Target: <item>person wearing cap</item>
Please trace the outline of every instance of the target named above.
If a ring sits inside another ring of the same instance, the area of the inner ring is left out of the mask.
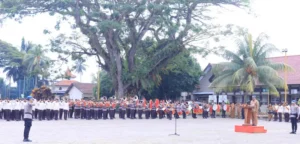
[[[296,134],[297,128],[297,120],[299,117],[299,112],[297,104],[296,106],[296,102],[297,101],[293,100],[290,108],[290,115],[289,115],[291,120],[292,130],[293,131],[289,134]]]
[[[251,99],[250,105],[252,109],[251,113],[252,111],[252,124],[253,126],[257,126],[258,122],[257,115],[259,108],[259,103],[256,99],[256,96],[252,96],[252,101]]]
[[[32,96],[28,96],[27,98],[27,102],[24,107],[24,121],[25,125],[23,126],[25,126],[24,131],[24,138],[23,142],[31,142],[31,140],[29,140],[29,133],[32,125],[32,121],[33,109],[32,111],[34,104],[34,100]]]

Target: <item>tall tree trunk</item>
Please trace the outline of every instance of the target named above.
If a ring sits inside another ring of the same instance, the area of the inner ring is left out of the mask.
[[[35,79],[35,88],[37,88],[37,80],[38,76],[36,74]]]
[[[25,98],[25,85],[26,77],[24,75],[23,86],[23,92],[22,93]]]

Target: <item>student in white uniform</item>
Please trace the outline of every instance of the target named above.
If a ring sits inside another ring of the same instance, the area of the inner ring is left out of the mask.
[[[11,117],[12,107],[11,103],[8,99],[5,104],[6,114],[5,112],[6,116],[6,120],[9,121],[11,120]]]
[[[282,122],[282,116],[283,110],[283,106],[284,105],[280,104],[278,110],[279,122]]]
[[[38,117],[39,121],[42,121],[44,116],[45,102],[42,100],[40,100],[38,106]]]
[[[66,99],[63,103],[64,119],[65,120],[67,120],[69,109],[69,103]]]
[[[46,103],[46,116],[47,120],[51,120],[51,113],[52,107],[52,103],[49,99]]]
[[[15,119],[16,121],[20,121],[21,119],[20,115],[21,105],[20,101],[17,99],[15,103],[14,109],[15,113]]]
[[[62,120],[63,113],[64,109],[63,110],[64,106],[64,102],[62,100],[60,101],[59,102],[59,119]]]
[[[22,100],[24,101],[20,101],[20,108],[21,106],[20,113],[20,119],[23,120],[24,120],[24,109],[26,101],[27,100]]]
[[[55,100],[54,104],[53,102],[54,117],[55,120],[58,120],[58,113],[60,106],[60,104],[58,100]]]

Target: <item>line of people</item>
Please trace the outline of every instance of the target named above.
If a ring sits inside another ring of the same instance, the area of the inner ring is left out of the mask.
[[[220,104],[216,103],[203,103],[199,104],[194,101],[190,103],[182,101],[176,101],[176,102],[160,100],[137,100],[133,98],[117,100],[113,99],[108,99],[104,98],[99,101],[83,100],[71,100],[67,101],[51,100],[42,100],[36,101],[33,110],[33,119],[44,120],[54,120],[63,119],[67,120],[67,118],[84,119],[90,120],[91,119],[114,119],[117,112],[119,113],[119,118],[122,119],[128,118],[133,119],[137,118],[142,119],[144,114],[144,118],[149,119],[154,119],[158,118],[161,119],[166,117],[168,119],[177,118],[181,117],[185,119],[187,115],[192,114],[192,118],[196,119],[197,115],[201,115],[205,120],[209,117],[216,118],[216,115],[220,115],[224,118],[228,115],[233,118],[235,117],[235,109],[236,105],[232,104],[225,104],[224,102]],[[0,100],[0,120],[3,114],[4,119],[8,121],[13,120],[23,120],[23,111],[25,100]],[[244,112],[241,110],[237,112],[239,117],[239,115]],[[239,108],[240,106],[238,103],[237,105]]]

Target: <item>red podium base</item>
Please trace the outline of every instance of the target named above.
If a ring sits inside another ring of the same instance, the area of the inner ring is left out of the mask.
[[[264,129],[264,126],[253,126],[249,125],[251,126],[247,125],[235,125],[235,132],[250,133],[266,133],[267,131],[268,130]]]

